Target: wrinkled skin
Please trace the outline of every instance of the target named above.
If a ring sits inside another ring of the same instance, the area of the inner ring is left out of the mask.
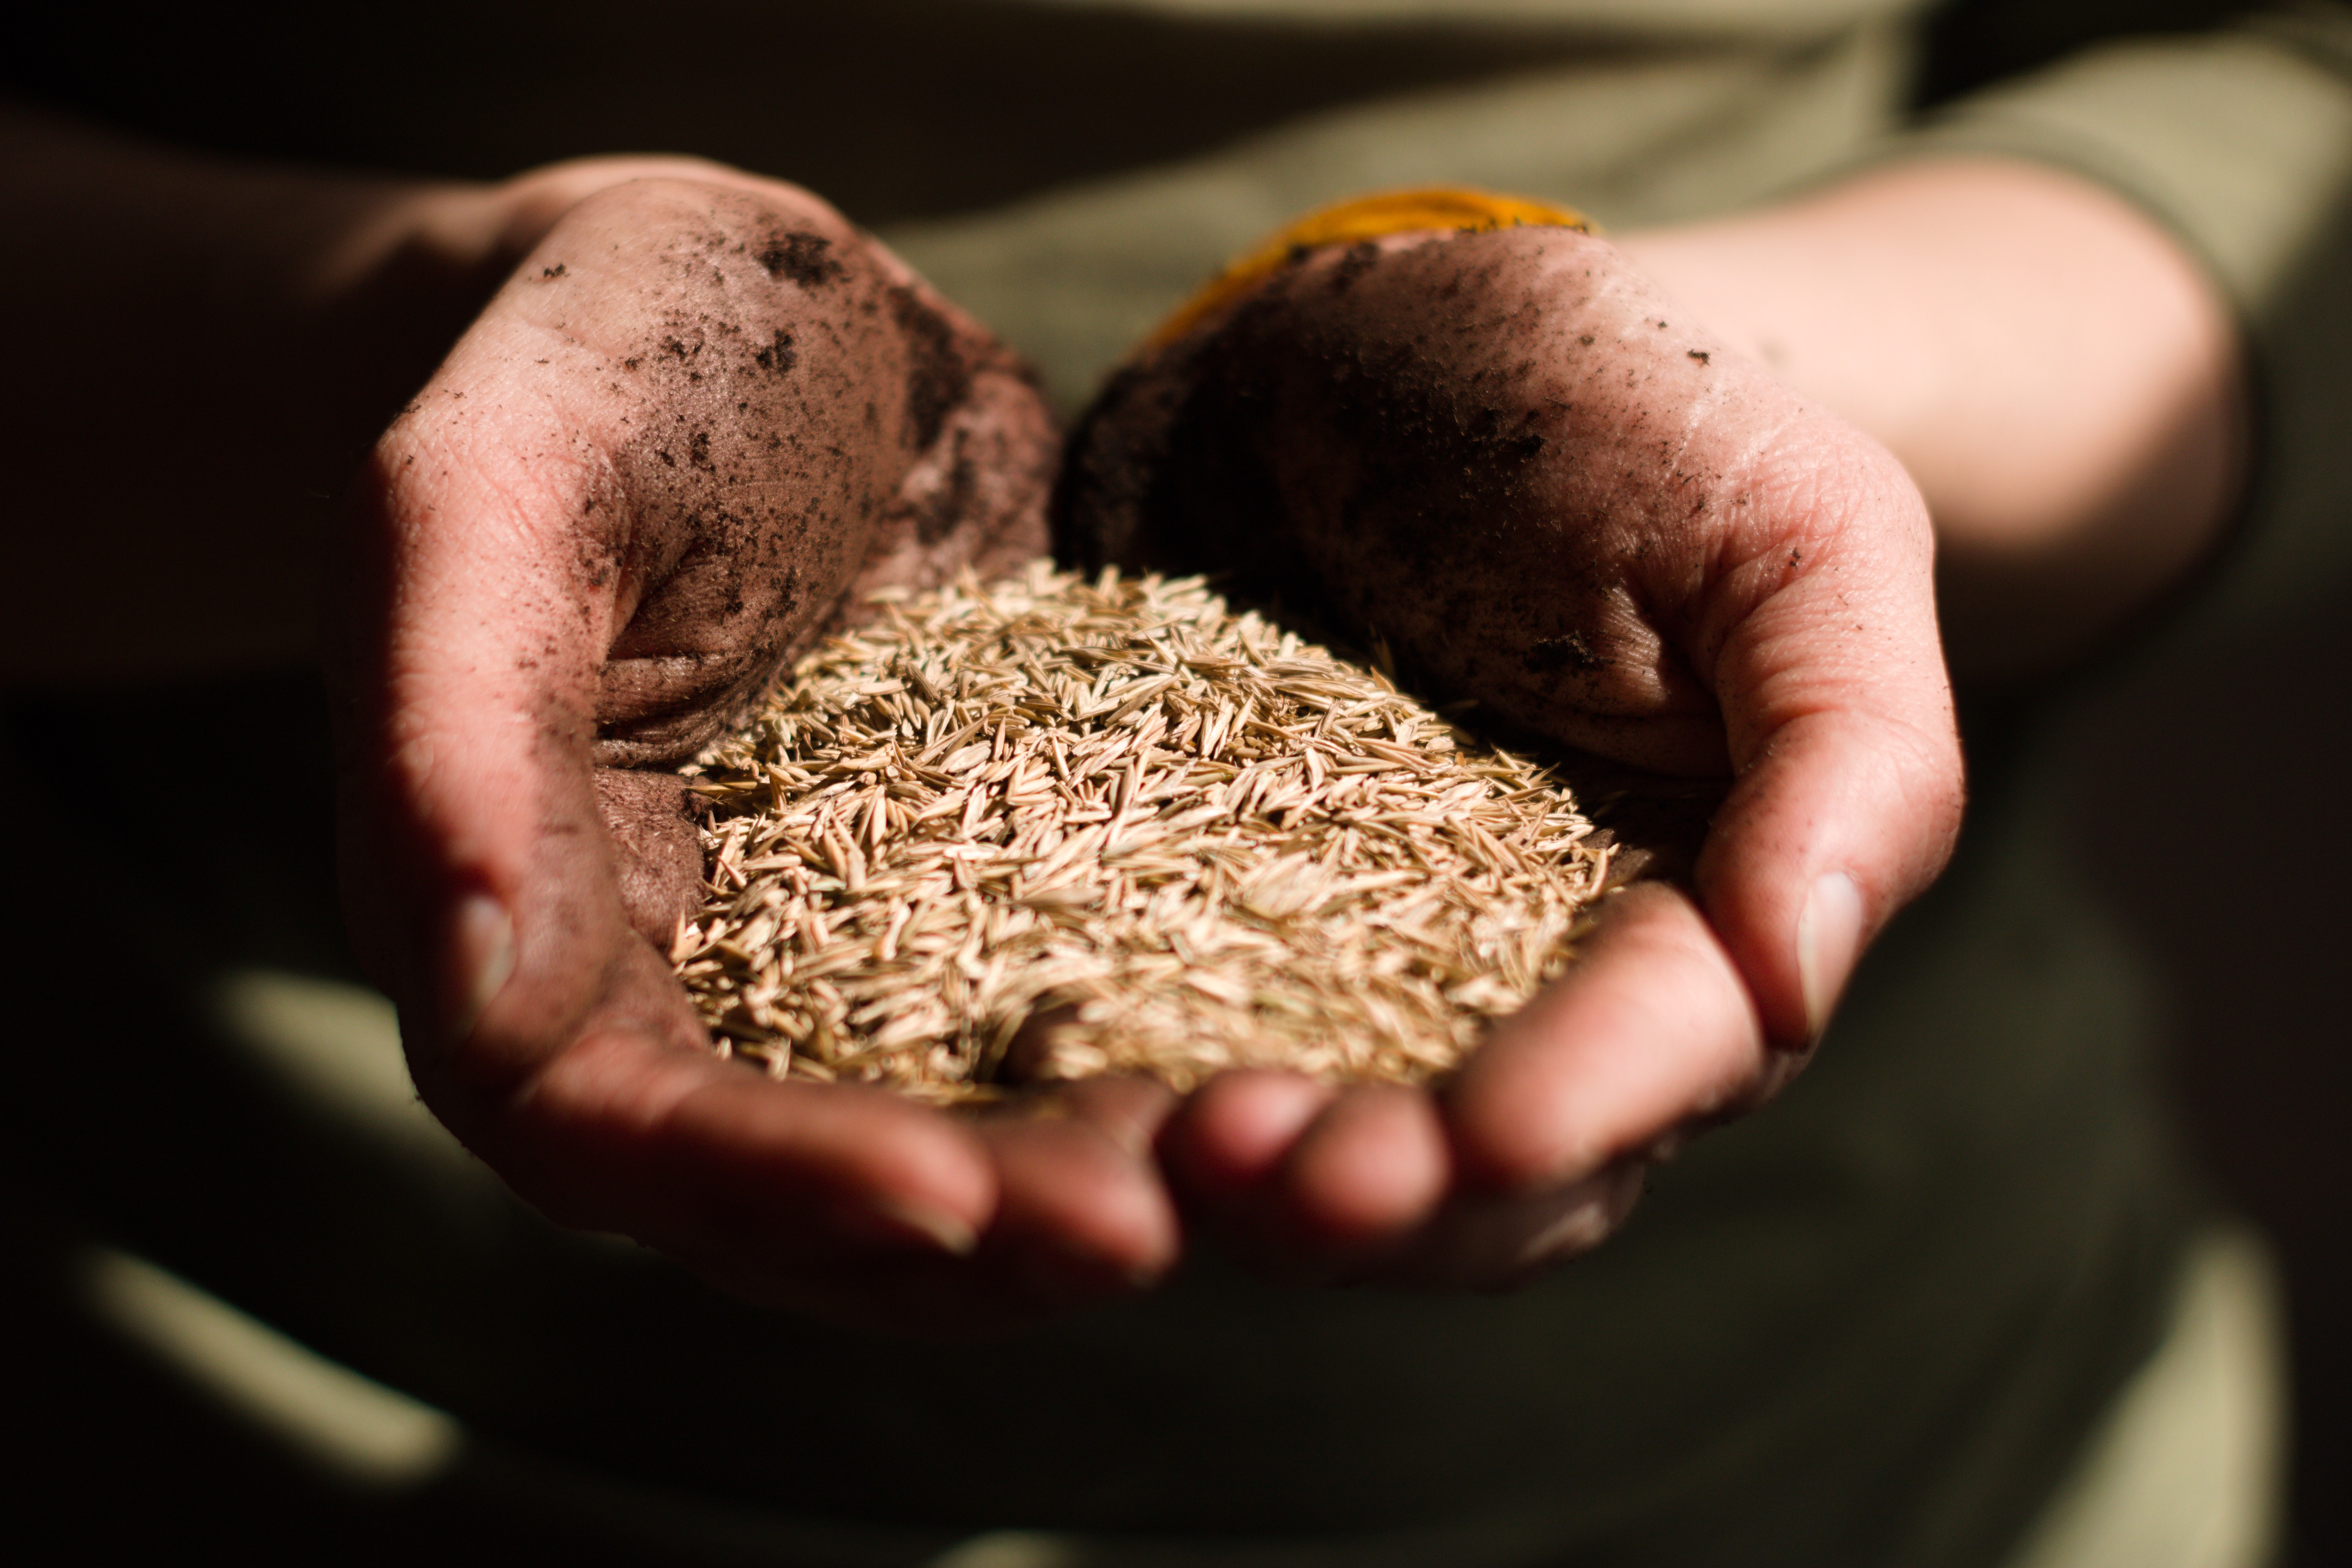
[[[719,171],[616,184],[565,209],[375,450],[328,607],[330,666],[338,695],[347,898],[361,946],[400,1005],[415,1081],[431,1109],[525,1196],[563,1223],[632,1235],[749,1297],[887,1321],[981,1323],[1133,1285],[1173,1258],[1174,1223],[1147,1148],[1169,1097],[1141,1085],[1097,1085],[1062,1098],[1052,1114],[973,1123],[861,1088],[775,1083],[715,1057],[664,956],[678,919],[698,898],[700,855],[675,767],[724,731],[786,661],[877,586],[931,584],[962,565],[994,572],[1037,552],[1057,442],[1042,402],[1012,356],[871,241],[805,192]]]
[[[1692,1125],[1766,1096],[1809,1047],[1860,945],[1941,866],[1958,815],[1958,770],[1927,584],[1929,545],[1918,499],[1887,455],[1673,319],[1613,251],[1556,231],[1399,241],[1307,258],[1240,309],[1121,378],[1089,423],[1064,497],[1067,538],[1121,559],[1246,560],[1385,636],[1412,667],[1524,722],[1634,763],[1737,776],[1690,888],[1625,894],[1575,974],[1498,1032],[1441,1096],[1234,1073],[1186,1101],[1134,1080],[1075,1085],[1024,1116],[954,1119],[863,1088],[772,1082],[714,1057],[660,951],[692,893],[698,858],[671,767],[716,735],[856,590],[1005,564],[1032,551],[1055,449],[1044,410],[1003,352],[805,192],[713,171],[636,178],[568,205],[377,450],[328,609],[330,662],[340,695],[347,887],[362,947],[401,1005],[415,1079],[433,1110],[522,1194],[562,1222],[632,1235],[751,1298],[887,1323],[974,1327],[1146,1285],[1175,1262],[1179,1229],[1162,1168],[1192,1205],[1276,1269],[1309,1276],[1498,1285],[1605,1237],[1633,1203],[1642,1162]]]
[[[1697,1126],[1764,1100],[1802,1063],[1863,944],[1946,863],[1959,818],[1962,774],[1933,609],[1929,521],[1914,488],[1888,453],[1697,329],[1603,241],[1562,229],[1519,228],[1476,236],[1412,235],[1302,258],[1232,310],[1117,376],[1076,433],[1055,516],[1061,548],[1084,561],[1240,570],[1254,584],[1387,644],[1423,685],[1556,739],[1644,769],[1733,780],[1687,888],[1647,884],[1616,897],[1581,965],[1496,1033],[1440,1093],[1321,1087],[1279,1073],[1231,1074],[1192,1098],[1162,1133],[1163,1157],[1186,1194],[1255,1251],[1309,1273],[1495,1285],[1600,1241],[1624,1217],[1643,1165]]]

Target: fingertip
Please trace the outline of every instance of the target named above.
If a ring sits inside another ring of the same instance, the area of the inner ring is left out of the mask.
[[[1956,739],[1947,731],[1905,725],[1863,712],[1822,710],[1788,721],[1718,813],[1696,869],[1696,884],[1709,921],[1743,976],[1774,1045],[1801,1050],[1818,1039],[1862,954],[1879,928],[1940,874],[1957,840],[1965,791]]]
[[[1425,1228],[1396,1268],[1399,1279],[1449,1288],[1502,1290],[1523,1285],[1551,1266],[1597,1247],[1621,1226],[1642,1194],[1645,1162],[1625,1159],[1563,1185],[1514,1194],[1461,1194],[1450,1200],[1436,1223]]]
[[[1580,1181],[1681,1123],[1727,1104],[1755,1079],[1764,1058],[1762,1026],[1740,975],[1698,910],[1677,889],[1652,883],[1617,893],[1567,976],[1516,1015],[1506,1017],[1443,1090],[1442,1104],[1465,1182],[1495,1194],[1533,1193]]]
[[[1255,1188],[1273,1174],[1297,1139],[1338,1093],[1332,1087],[1295,1073],[1260,1069],[1242,1069],[1223,1073],[1202,1085],[1174,1111],[1160,1137],[1162,1157],[1189,1193],[1213,1200],[1231,1199]]]
[[[976,1251],[979,1242],[979,1228],[948,1208],[923,1200],[875,1194],[855,1203],[841,1205],[837,1217],[843,1227],[861,1233],[876,1240],[917,1249],[929,1248],[953,1258],[967,1258]]]
[[[953,1256],[968,1256],[997,1216],[1003,1201],[1003,1180],[984,1142],[967,1121],[882,1090],[860,1086],[776,1084],[751,1074],[756,1090],[801,1100],[795,1110],[807,1149],[838,1194],[836,1209],[880,1234],[892,1232]]]
[[[968,1256],[994,1217],[1001,1199],[997,1173],[985,1146],[967,1123],[867,1086],[777,1082],[738,1065],[638,1040],[616,1070],[628,1078],[608,1088],[600,1120],[616,1155],[633,1139],[642,1144],[647,1172],[674,1203],[717,1202],[769,1213],[777,1237],[787,1237],[811,1219],[843,1242],[893,1250]],[[616,1157],[613,1169],[625,1173],[629,1162]]]
[[[1370,1245],[1408,1229],[1435,1211],[1451,1179],[1451,1155],[1444,1125],[1428,1096],[1396,1085],[1367,1086],[1342,1090],[1299,1137],[1283,1164],[1280,1180],[1292,1221],[1308,1240],[1345,1246]]]
[[[488,892],[477,890],[459,897],[449,917],[443,1013],[450,1040],[461,1044],[471,1038],[481,1018],[511,980],[517,963],[513,918],[505,904]]]
[[[1860,954],[1864,915],[1860,892],[1851,877],[1837,869],[1815,877],[1797,922],[1796,952],[1806,1041],[1820,1038]]]
[[[1506,1289],[1523,1283],[1549,1267],[1594,1249],[1614,1234],[1631,1214],[1643,1192],[1645,1168],[1638,1162],[1627,1162],[1601,1170],[1553,1197],[1549,1213],[1520,1239],[1515,1247],[1497,1256],[1497,1267],[1478,1282],[1491,1289]]]
[[[995,1214],[982,1246],[996,1254],[1038,1294],[1051,1303],[1092,1299],[1148,1288],[1172,1268],[1181,1253],[1181,1230],[1172,1202],[1149,1158],[1149,1140],[1139,1142],[1119,1124],[1123,1110],[1105,1121],[1099,1104],[1079,1110],[1050,1100],[1040,1107],[984,1121],[979,1129],[993,1163],[1000,1194]]]

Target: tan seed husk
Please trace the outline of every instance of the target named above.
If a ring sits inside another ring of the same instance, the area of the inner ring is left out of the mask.
[[[719,1047],[782,1077],[874,1081],[935,1102],[990,1098],[1003,1080],[1139,1070],[1184,1089],[1230,1066],[1281,1066],[1339,1080],[1424,1081],[1452,1067],[1488,1026],[1563,971],[1580,918],[1610,880],[1611,850],[1560,780],[1524,758],[1476,742],[1368,669],[1228,604],[1199,579],[1069,575],[1040,562],[1024,578],[883,600],[879,618],[812,653],[743,731],[689,770],[706,801],[707,901],[679,931],[671,956]]]

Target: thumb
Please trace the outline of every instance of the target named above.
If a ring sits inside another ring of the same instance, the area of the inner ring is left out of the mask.
[[[1712,682],[1724,716],[1737,783],[1714,821],[1696,870],[1699,899],[1751,991],[1770,1037],[1788,1046],[1818,1037],[1863,948],[1893,914],[1941,872],[1957,837],[1964,791],[1959,747],[1932,600],[1932,537],[1923,502],[1895,461],[1859,437],[1839,429],[1793,449],[1756,484],[1754,514],[1770,524],[1727,569],[1719,585],[1730,624],[1712,661]]]
[[[591,756],[596,683],[616,609],[615,547],[581,524],[602,486],[604,434],[529,391],[520,368],[566,352],[523,323],[492,317],[481,322],[377,448],[346,556],[343,613],[332,664],[344,725],[345,862],[359,925],[404,1007],[420,1087],[437,1099],[444,1056],[469,1036],[501,1042],[497,1064],[474,1052],[469,1072],[519,1075],[569,1037],[610,987],[633,935]],[[648,821],[643,787],[608,789],[621,816]],[[699,1038],[686,1016],[664,1032]],[[502,1026],[477,1030],[495,1005]]]
[[[631,920],[663,938],[700,858],[670,780],[593,770],[593,704],[602,654],[619,613],[612,543],[581,521],[603,480],[593,413],[573,420],[519,389],[512,369],[561,354],[562,343],[485,322],[380,447],[347,565],[351,611],[334,660],[341,723],[347,892],[381,971],[400,999],[413,1073],[428,1105],[524,1196],[563,1222],[624,1231],[714,1273],[799,1300],[875,1249],[967,1250],[995,1202],[989,1154],[971,1131],[892,1097],[775,1084],[717,1058],[667,963]],[[636,849],[618,850],[608,813]]]
[[[330,674],[337,697],[346,898],[371,963],[398,1000],[415,1083],[433,1110],[526,1197],[564,1222],[624,1231],[718,1275],[806,1300],[874,1249],[967,1250],[995,1202],[988,1152],[968,1130],[891,1096],[774,1083],[719,1058],[649,932],[666,941],[699,857],[661,781],[595,773],[596,713],[617,631],[636,607],[651,521],[614,468],[647,405],[615,390],[622,354],[585,341],[591,327],[610,337],[646,313],[641,273],[666,276],[657,225],[647,268],[606,279],[579,268],[611,307],[594,319],[520,307],[559,267],[535,255],[380,443],[364,479],[330,621]],[[622,192],[665,218],[686,195]],[[688,650],[671,661],[690,670],[712,650]]]

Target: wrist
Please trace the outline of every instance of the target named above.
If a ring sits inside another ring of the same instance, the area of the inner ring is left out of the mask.
[[[1956,671],[1966,677],[2011,680],[2078,657],[2195,565],[2229,516],[2241,481],[2243,413],[2235,327],[2215,288],[2166,231],[2118,196],[2081,178],[2032,163],[1948,159],[1889,165],[1785,205],[1685,228],[1627,236],[1621,247],[1671,295],[1804,396],[1830,407],[1891,449],[1920,487],[1935,520],[1946,642]]]
[[[327,314],[398,324],[409,340],[445,348],[562,217],[587,198],[618,184],[646,178],[688,178],[710,184],[757,187],[768,184],[719,164],[687,157],[619,156],[580,159],[536,168],[493,184],[436,183],[380,185],[342,205],[338,227],[317,245],[296,291]]]
[[[518,263],[566,213],[590,197],[621,184],[647,179],[678,179],[755,190],[789,188],[716,162],[684,155],[616,155],[573,159],[522,172],[487,190],[500,226],[496,237],[510,265]]]

